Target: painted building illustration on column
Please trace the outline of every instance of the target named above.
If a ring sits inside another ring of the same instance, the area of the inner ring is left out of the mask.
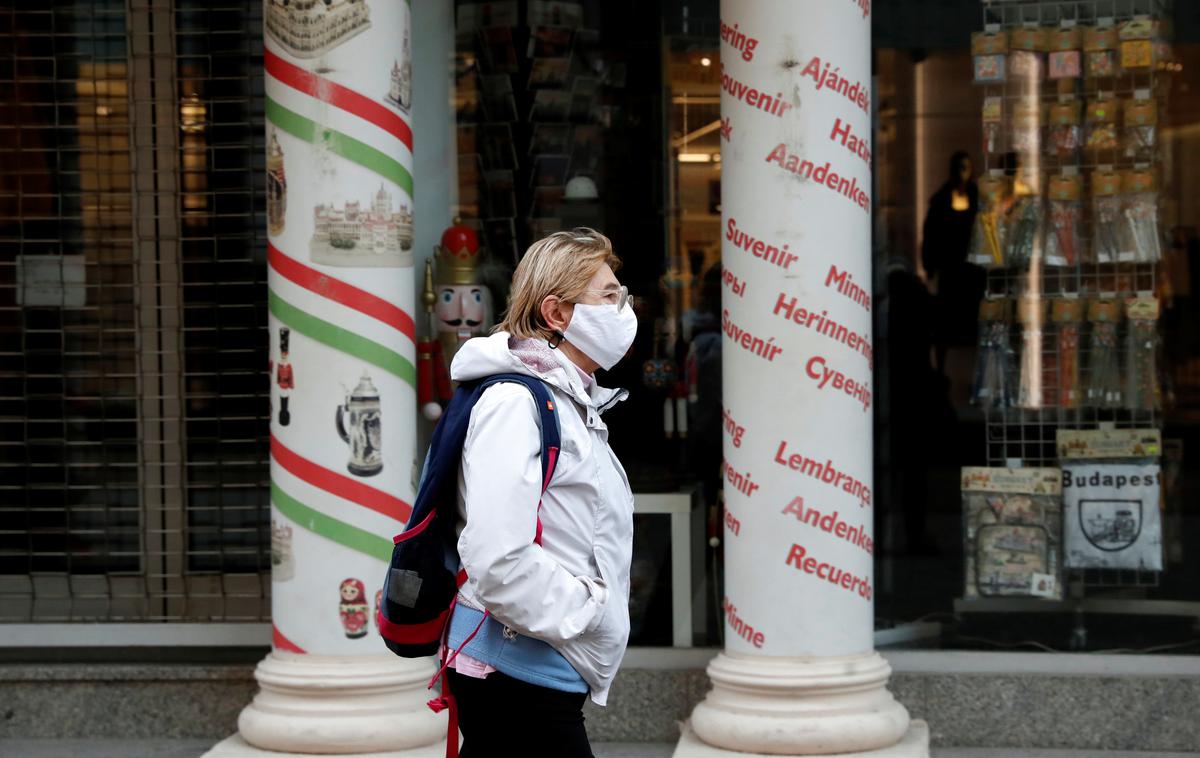
[[[277,347],[271,381],[277,398],[271,429],[272,562],[275,573],[273,608],[276,649],[327,655],[384,653],[379,637],[370,633],[370,600],[380,588],[391,546],[390,536],[404,529],[415,493],[411,475],[415,453],[415,349],[413,320],[413,201],[410,60],[396,57],[396,40],[409,39],[410,10],[404,2],[274,0],[267,3],[264,60],[266,75],[269,303],[270,331]],[[397,102],[391,101],[393,67],[398,71]],[[337,614],[331,609],[334,588],[339,594]]]
[[[310,58],[317,57],[368,29],[371,25],[369,8],[364,0],[271,0],[267,3],[265,24],[268,35],[277,42],[289,53],[298,58]]]
[[[266,193],[267,197],[267,217],[269,234],[276,235],[283,233],[286,218],[287,198],[287,186],[284,165],[284,157],[276,133],[272,129],[268,144]]]
[[[311,261],[334,266],[359,267],[412,266],[413,216],[407,205],[401,202],[398,210],[394,209],[392,195],[381,185],[365,209],[359,201],[348,201],[340,207],[332,203],[322,203],[313,208],[314,228],[311,246]]]
[[[271,548],[272,582],[286,582],[294,578],[295,572],[295,564],[292,544],[293,540],[293,532],[292,527],[272,519],[271,524]]]
[[[393,62],[390,78],[390,84],[387,99],[390,103],[396,106],[407,114],[411,106],[412,85],[411,52],[410,38],[407,28],[403,39],[400,59]]]

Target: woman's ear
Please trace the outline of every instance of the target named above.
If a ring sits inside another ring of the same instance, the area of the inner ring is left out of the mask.
[[[565,331],[570,321],[573,309],[571,305],[555,295],[548,295],[542,301],[539,309],[542,321],[550,330],[561,333]]]

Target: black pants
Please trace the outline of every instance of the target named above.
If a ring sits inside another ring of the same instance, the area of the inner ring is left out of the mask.
[[[482,679],[461,675],[449,668],[446,675],[459,708],[459,727],[463,737],[459,758],[505,758],[521,756],[532,758],[593,758],[585,728],[582,707],[587,694],[559,691],[523,682],[495,671]]]

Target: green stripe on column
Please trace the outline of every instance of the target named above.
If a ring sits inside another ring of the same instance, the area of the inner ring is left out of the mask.
[[[394,183],[406,192],[411,199],[413,195],[413,178],[409,171],[397,161],[380,150],[345,134],[323,126],[306,117],[287,109],[267,96],[266,101],[266,117],[275,126],[298,138],[312,143],[323,142],[335,153],[370,170]]]
[[[340,521],[322,513],[285,493],[276,483],[271,482],[271,495],[272,501],[282,514],[292,521],[314,533],[353,550],[386,562],[390,560],[393,545],[390,540]]]
[[[415,388],[415,368],[410,361],[398,353],[378,343],[311,315],[284,300],[273,291],[269,291],[269,310],[282,322],[301,334],[347,354],[361,359],[395,375]]]

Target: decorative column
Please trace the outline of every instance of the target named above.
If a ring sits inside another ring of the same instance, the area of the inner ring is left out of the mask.
[[[707,668],[713,687],[686,727],[675,756],[716,756],[729,754],[927,756],[928,734],[886,690],[890,667],[873,649],[873,441],[871,71],[870,0],[723,0],[721,4],[722,125],[723,365],[725,428],[725,649]]]
[[[261,690],[239,716],[239,734],[216,747],[209,756],[282,753],[441,756],[447,721],[426,707],[433,660],[401,660],[387,651],[373,623],[395,534],[402,531],[411,509],[417,478],[413,256],[410,5],[389,0],[268,0],[264,2],[269,316],[271,363],[271,498],[273,651],[255,670]]]

